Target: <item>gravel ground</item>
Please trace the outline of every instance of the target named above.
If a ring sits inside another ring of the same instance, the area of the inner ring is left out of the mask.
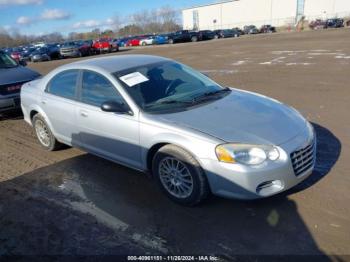
[[[308,180],[285,194],[258,201],[246,201],[228,200],[212,197],[201,206],[194,208],[185,208],[172,203],[161,194],[151,179],[140,173],[72,148],[50,153],[46,152],[38,145],[31,129],[23,120],[21,114],[16,112],[0,116],[0,254],[11,255],[36,254],[47,255],[188,254],[219,254],[230,260],[237,255],[331,255],[347,261],[350,254],[350,196],[348,192],[350,185],[350,95],[349,91],[350,69],[350,29],[324,31],[254,36],[195,43],[135,48],[121,51],[115,55],[138,53],[154,54],[173,58],[206,73],[221,84],[249,90],[273,97],[296,108],[315,125],[318,137],[318,159],[315,172]],[[61,65],[78,59],[61,60],[31,64],[28,66],[44,74]]]

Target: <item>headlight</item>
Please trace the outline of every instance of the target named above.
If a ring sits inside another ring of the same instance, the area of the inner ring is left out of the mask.
[[[227,163],[239,163],[247,165],[257,165],[261,164],[268,159],[272,161],[278,160],[280,155],[278,149],[273,146],[258,145],[240,144],[224,144],[216,147],[216,154],[219,161]]]

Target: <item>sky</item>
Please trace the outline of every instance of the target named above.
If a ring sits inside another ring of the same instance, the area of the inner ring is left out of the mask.
[[[143,10],[152,9],[156,9],[163,6],[170,6],[177,9],[214,2],[214,0],[128,0],[124,1],[110,0],[0,0],[0,28],[7,30],[9,32],[13,32],[17,31],[23,34],[31,34],[38,35],[56,32],[60,32],[66,34],[73,31],[78,32],[89,31],[95,28],[105,29],[112,26],[114,22],[113,17],[117,16],[122,18],[122,22],[126,23],[131,14]]]

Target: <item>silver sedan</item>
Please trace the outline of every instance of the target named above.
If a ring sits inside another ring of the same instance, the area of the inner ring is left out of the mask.
[[[268,97],[238,89],[222,87],[206,76],[185,65],[163,57],[140,55],[121,55],[80,61],[59,67],[41,79],[30,82],[24,85],[21,92],[21,102],[25,121],[34,127],[36,134],[41,145],[48,150],[57,150],[61,144],[77,147],[96,155],[144,172],[150,172],[166,195],[176,202],[186,205],[195,205],[207,197],[210,193],[229,198],[252,199],[271,196],[291,188],[305,179],[312,173],[316,158],[316,140],[313,128],[296,110]]]

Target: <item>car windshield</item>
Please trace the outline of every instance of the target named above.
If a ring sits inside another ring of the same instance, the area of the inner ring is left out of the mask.
[[[14,60],[8,55],[4,53],[0,52],[0,68],[10,68],[17,67],[18,65],[15,60]]]
[[[160,62],[137,67],[122,71],[113,74],[139,107],[145,112],[154,113],[159,113],[173,111],[181,111],[185,110],[189,107],[221,98],[229,90],[222,87],[204,75],[184,65],[170,61],[165,62]]]
[[[75,43],[73,42],[67,42],[63,44],[62,47],[66,47],[75,46]]]

